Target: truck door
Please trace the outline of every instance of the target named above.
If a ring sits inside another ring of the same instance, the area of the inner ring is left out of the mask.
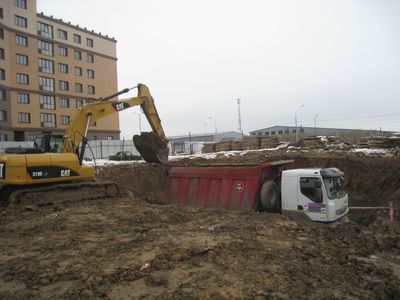
[[[308,177],[300,176],[299,181],[298,198],[297,196],[298,204],[298,210],[303,212],[308,218],[314,221],[326,221],[326,204],[324,200],[322,188],[322,180],[318,177]]]

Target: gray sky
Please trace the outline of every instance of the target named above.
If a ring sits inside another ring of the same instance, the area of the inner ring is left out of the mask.
[[[244,132],[276,125],[294,125],[295,110],[304,105],[297,113],[300,126],[314,126],[314,117],[317,113],[317,127],[376,129],[400,131],[400,1],[378,0],[278,0],[274,1],[262,0],[203,0],[199,1],[181,0],[104,1],[96,0],[38,0],[38,11],[117,38],[119,89],[130,87],[140,82],[148,85],[154,98],[167,136],[195,133],[214,132],[214,123],[209,117],[214,119],[219,131],[238,130],[237,98],[241,98],[242,126]],[[130,138],[139,131],[138,116],[132,113],[138,107],[121,113],[121,124],[122,136]],[[142,117],[142,128],[149,129],[147,123]]]

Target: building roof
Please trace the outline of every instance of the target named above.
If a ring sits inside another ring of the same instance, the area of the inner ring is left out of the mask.
[[[216,136],[233,135],[241,135],[240,133],[233,131],[227,131],[223,132],[218,132],[216,135]],[[215,134],[213,133],[208,134],[208,133],[206,134],[191,134],[190,137],[194,138],[199,137],[211,137],[215,136]],[[190,135],[181,135],[179,136],[175,136],[167,137],[169,140],[174,139],[180,139],[189,138],[189,136]]]
[[[42,11],[41,13],[37,13],[37,17],[41,18],[60,24],[67,26],[73,29],[93,35],[97,36],[97,37],[105,39],[116,43],[117,41],[114,37],[110,37],[107,35],[102,35],[101,33],[97,33],[93,31],[95,30],[88,30],[86,27],[82,28],[78,25],[74,25],[70,23],[72,22],[66,22],[61,19],[54,18],[53,16],[46,16]]]
[[[298,128],[313,130],[315,129],[318,130],[336,130],[340,131],[347,130],[351,130],[370,131],[377,131],[379,130],[368,129],[342,128],[333,128],[315,127],[309,127],[299,126]],[[294,126],[278,125],[260,129],[249,131],[249,133],[259,132],[262,131],[274,129],[279,128],[292,129],[296,129],[296,127]],[[381,131],[384,132],[390,133],[390,131]]]

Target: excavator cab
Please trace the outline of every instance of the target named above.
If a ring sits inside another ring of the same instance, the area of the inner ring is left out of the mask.
[[[49,153],[47,152],[57,153],[61,151],[63,144],[63,136],[61,135],[52,134],[51,132],[44,132],[43,135],[35,136],[34,141],[34,148],[42,150],[44,152]]]

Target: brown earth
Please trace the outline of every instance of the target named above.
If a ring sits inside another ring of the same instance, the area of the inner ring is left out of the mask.
[[[177,207],[165,203],[164,191],[169,167],[176,165],[194,165],[216,163],[236,163],[295,158],[294,167],[335,166],[345,171],[348,182],[347,188],[353,203],[381,204],[391,200],[400,205],[400,160],[396,157],[369,157],[341,152],[320,152],[256,151],[245,155],[219,156],[212,160],[198,158],[173,161],[167,166],[140,163],[103,167],[99,171],[99,178],[115,180],[125,191],[125,195],[118,198],[66,203],[55,202],[51,207],[26,207],[12,206],[0,209],[0,299],[95,299],[99,298],[114,299],[151,298],[172,299],[229,299],[234,298],[257,299],[400,299],[400,227],[398,218],[392,225],[385,213],[350,213],[350,222],[334,226],[325,224],[296,221],[277,214],[246,212],[219,211]]]

